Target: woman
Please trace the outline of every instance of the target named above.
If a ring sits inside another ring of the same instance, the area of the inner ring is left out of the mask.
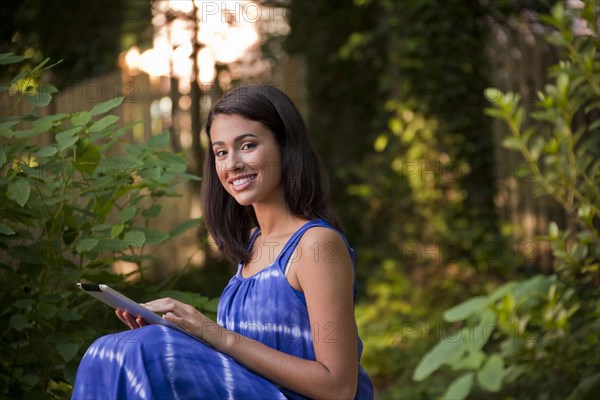
[[[294,399],[313,398],[368,399],[373,397],[372,384],[359,362],[362,349],[353,312],[356,288],[353,252],[340,232],[340,226],[327,198],[326,181],[301,117],[292,102],[283,92],[268,86],[252,86],[233,90],[223,97],[210,112],[206,129],[209,145],[202,191],[203,214],[209,230],[223,255],[238,262],[238,272],[230,281],[220,298],[217,324],[191,306],[169,298],[148,302],[146,307],[203,340],[206,345],[172,329],[147,323],[119,310],[116,315],[133,331],[99,338],[88,350],[79,367],[73,398],[221,398]]]

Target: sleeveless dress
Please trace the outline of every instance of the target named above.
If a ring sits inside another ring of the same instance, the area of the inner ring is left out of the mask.
[[[72,399],[252,399],[307,399],[305,397],[281,387],[247,369],[232,358],[181,332],[158,325],[149,325],[142,328],[105,336],[98,339],[89,347],[79,366]],[[219,325],[265,344],[280,351],[309,360],[315,360],[313,337],[309,319],[304,294],[290,286],[285,276],[285,268],[303,234],[312,227],[319,226],[334,229],[323,220],[314,220],[307,223],[292,235],[274,262],[251,277],[244,278],[241,273],[241,263],[220,297],[217,316]],[[373,386],[367,374],[359,364],[356,399],[373,399]],[[316,340],[327,340],[327,336],[333,333],[333,327],[324,326],[314,330]],[[251,237],[250,248],[260,231],[256,229]],[[359,337],[358,342],[359,362],[363,346]],[[348,246],[353,262],[354,258],[353,250]]]

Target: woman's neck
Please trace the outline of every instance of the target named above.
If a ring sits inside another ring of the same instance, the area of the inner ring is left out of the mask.
[[[257,204],[253,206],[260,229],[262,237],[277,236],[279,233],[288,231],[299,224],[300,219],[292,214],[285,203],[282,198],[282,202],[267,204]]]

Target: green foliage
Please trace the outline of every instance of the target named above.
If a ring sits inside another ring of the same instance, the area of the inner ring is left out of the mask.
[[[118,260],[136,263],[139,268],[131,274],[143,274],[142,262],[151,258],[144,250],[147,245],[159,244],[199,224],[199,219],[186,222],[172,232],[164,232],[150,227],[150,221],[161,214],[160,198],[174,195],[173,187],[196,177],[186,174],[187,161],[181,156],[161,149],[170,140],[168,131],[153,137],[146,145],[126,144],[124,137],[130,127],[118,127],[119,116],[106,114],[122,103],[122,96],[96,105],[91,110],[70,114],[37,115],[49,104],[56,89],[51,85],[42,83],[39,78],[48,60],[34,68],[25,70],[1,88],[2,97],[14,107],[21,102],[28,102],[34,109],[26,115],[4,116],[0,119],[0,255],[0,300],[3,305],[0,323],[3,343],[0,349],[0,385],[3,398],[62,398],[69,392],[80,357],[91,340],[113,328],[106,321],[116,321],[110,309],[76,289],[75,281],[103,282],[119,287],[127,277],[111,273],[111,265]],[[214,303],[202,298],[191,303],[214,312]],[[2,64],[18,62],[23,58],[10,54],[1,54]]]
[[[359,294],[370,305],[356,309],[365,347],[363,363],[379,387],[398,385],[403,391],[390,393],[390,398],[429,398],[441,393],[430,384],[419,386],[410,381],[408,366],[416,364],[415,354],[425,349],[432,335],[403,335],[406,329],[425,330],[442,314],[435,310],[451,304],[467,291],[485,284],[475,274],[480,271],[501,275],[507,270],[506,259],[486,254],[486,245],[503,249],[503,238],[499,235],[494,207],[493,142],[489,121],[481,111],[487,104],[481,94],[486,86],[485,26],[480,23],[487,9],[480,3],[421,1],[374,0],[334,3],[324,0],[291,2],[291,34],[287,49],[302,55],[307,67],[307,98],[310,132],[331,173],[334,200],[358,256]]]
[[[598,273],[600,265],[600,234],[597,229],[600,218],[600,159],[599,132],[600,98],[597,30],[594,4],[588,3],[581,9],[566,10],[561,3],[554,6],[551,14],[540,19],[555,29],[546,39],[561,50],[561,61],[550,69],[551,82],[539,93],[535,111],[527,115],[517,94],[501,92],[495,88],[486,89],[486,97],[495,105],[485,111],[488,115],[501,119],[509,126],[510,134],[504,141],[504,147],[520,152],[527,162],[527,175],[534,171],[540,194],[551,196],[566,211],[569,221],[565,230],[552,222],[547,236],[538,239],[550,242],[554,257],[554,274],[547,276],[536,276],[524,281],[510,281],[487,296],[478,296],[446,311],[444,317],[447,322],[461,323],[459,336],[444,338],[424,356],[414,372],[413,378],[418,381],[425,379],[445,365],[460,376],[447,388],[444,398],[463,399],[476,389],[480,397],[485,392],[501,392],[507,397],[530,398],[590,398],[600,387],[598,348],[600,312],[598,308]],[[582,35],[574,31],[575,23],[588,27]]]

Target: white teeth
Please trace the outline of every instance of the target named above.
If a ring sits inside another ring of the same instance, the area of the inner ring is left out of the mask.
[[[246,177],[238,179],[237,179],[232,182],[234,186],[238,186],[254,180],[256,176],[248,176],[250,177]]]

